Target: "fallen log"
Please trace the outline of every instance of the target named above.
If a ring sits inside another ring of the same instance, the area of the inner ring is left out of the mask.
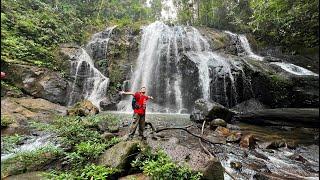
[[[275,109],[265,109],[253,112],[251,112],[243,114],[239,114],[233,118],[239,121],[252,124],[259,125],[285,126],[298,127],[306,127],[319,128],[319,109],[311,108],[279,108]]]

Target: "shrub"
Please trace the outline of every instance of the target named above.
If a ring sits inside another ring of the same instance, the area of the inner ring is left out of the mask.
[[[1,115],[1,128],[7,127],[14,122],[14,120],[7,116],[3,115]]]
[[[193,180],[200,179],[202,175],[200,173],[192,172],[188,167],[180,166],[176,165],[163,151],[159,151],[154,154],[152,154],[150,149],[147,149],[144,153],[137,158],[132,164],[133,167],[138,167],[146,174],[156,180],[165,179],[179,180],[184,179],[189,180],[189,179]]]
[[[119,172],[121,172],[120,171],[114,168],[108,168],[103,166],[92,164],[86,166],[82,169],[70,171],[62,172],[52,171],[49,173],[44,173],[45,178],[48,179],[60,180],[73,179],[91,179],[91,178],[95,180],[103,180],[107,179],[111,176]]]
[[[6,136],[2,136],[1,139],[1,152],[11,152],[16,146],[17,145],[22,142],[25,138],[25,136],[22,136],[18,134],[13,134],[15,135]]]

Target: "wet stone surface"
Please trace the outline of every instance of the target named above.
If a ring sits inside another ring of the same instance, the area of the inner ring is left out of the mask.
[[[240,132],[242,137],[247,134],[252,134],[255,138],[258,144],[253,148],[240,147],[239,143],[227,142],[224,144],[215,144],[203,143],[210,151],[216,155],[221,162],[222,166],[237,179],[243,179],[266,178],[270,179],[274,178],[287,179],[319,179],[319,146],[315,144],[312,134],[307,132],[303,133],[298,129],[293,129],[286,131],[279,129],[264,127],[260,127],[241,123],[239,124],[233,124],[239,128],[230,128],[231,133]],[[175,153],[176,160],[185,160],[197,155],[202,154],[204,158],[208,157],[201,148],[198,138],[192,136],[185,131],[175,130],[162,131],[156,134],[158,140],[152,140],[148,134],[152,131],[148,129],[144,132],[148,137],[147,142],[156,147],[156,146],[173,150],[171,153]],[[147,114],[146,121],[152,123],[155,128],[174,127],[182,127],[193,124],[187,129],[196,134],[201,134],[201,124],[197,124],[190,121],[188,115],[170,114]],[[269,141],[284,140],[285,142],[294,141],[296,148],[289,148],[287,142],[287,146],[281,146],[274,149],[264,149],[258,146]],[[124,114],[117,113],[116,115],[122,118],[122,125],[118,134],[125,134],[132,118],[132,114]],[[212,137],[226,141],[227,137],[222,136],[210,129],[208,123],[204,130],[204,137]],[[237,162],[241,163],[241,170],[232,167],[231,162]],[[225,179],[231,179],[225,172],[224,174]],[[198,165],[201,166],[201,162],[197,161]]]

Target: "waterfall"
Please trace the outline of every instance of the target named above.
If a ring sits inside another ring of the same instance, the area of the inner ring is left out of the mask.
[[[253,52],[248,41],[248,40],[245,35],[239,35],[239,37],[241,44],[248,56],[254,58],[254,59],[262,61],[264,59],[263,57],[258,55]]]
[[[279,66],[284,70],[292,74],[299,75],[306,75],[317,76],[319,75],[315,73],[302,67],[295,65],[291,63],[279,62],[272,62],[269,64],[273,64]]]
[[[131,88],[132,93],[138,91],[140,87],[145,86],[147,90],[147,94],[153,96],[155,99],[149,102],[148,111],[176,113],[191,109],[194,102],[197,98],[203,98],[207,100],[214,100],[228,106],[236,105],[238,98],[236,76],[243,76],[243,71],[236,60],[219,55],[211,50],[209,41],[195,28],[188,26],[169,26],[161,22],[157,21],[147,26],[143,27],[140,49],[135,68],[130,80]],[[127,97],[118,104],[118,110],[129,112],[132,111],[131,106],[131,97]]]
[[[92,37],[90,41],[86,46],[86,48],[81,48],[78,54],[71,63],[71,74],[74,78],[71,91],[69,95],[69,99],[68,104],[69,106],[82,99],[87,99],[91,101],[94,105],[100,108],[100,102],[104,99],[106,95],[109,82],[109,78],[100,72],[95,66],[93,59],[106,58],[108,44],[112,31],[116,27],[109,27],[104,31],[96,34]]]
[[[241,34],[241,35],[236,34],[229,31],[223,31],[228,34],[232,37],[234,38],[238,38],[240,42],[241,47],[244,49],[245,53],[246,56],[247,54],[247,56],[252,58],[256,60],[262,61],[265,58],[263,57],[258,55],[253,52],[248,41],[248,40],[245,35]]]

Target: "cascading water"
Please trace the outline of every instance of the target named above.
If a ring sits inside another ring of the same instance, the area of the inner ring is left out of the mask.
[[[87,99],[91,101],[94,105],[100,108],[100,102],[105,98],[109,82],[109,78],[103,74],[95,67],[93,59],[104,58],[106,57],[107,49],[108,42],[112,33],[112,30],[116,27],[111,27],[102,32],[98,33],[93,36],[91,40],[85,48],[87,49],[81,48],[79,53],[71,63],[71,76],[74,76],[74,79],[71,91],[69,96],[69,100],[68,104],[69,106],[82,99]]]
[[[140,50],[135,69],[131,81],[131,91],[136,92],[144,85],[147,89],[147,94],[156,97],[149,106],[149,111],[162,112],[180,112],[184,109],[190,110],[194,102],[198,98],[203,98],[207,100],[214,100],[227,106],[231,106],[237,103],[236,79],[233,73],[243,73],[242,69],[238,66],[236,60],[232,61],[211,51],[209,42],[196,28],[187,26],[169,26],[161,22],[157,21],[143,28],[143,32]],[[131,111],[130,97],[121,101],[118,105],[118,109],[124,111]],[[220,85],[221,81],[223,81],[221,87]]]
[[[240,42],[241,47],[244,49],[245,53],[246,56],[247,54],[247,56],[252,58],[256,60],[262,61],[265,58],[263,57],[258,55],[253,52],[248,41],[248,40],[244,34],[240,35],[233,33],[229,31],[223,31],[228,34],[232,37],[234,38],[238,38]]]
[[[283,69],[288,72],[292,74],[299,75],[306,75],[317,76],[319,75],[315,73],[302,67],[289,63],[281,62],[272,62],[269,64],[274,64],[281,67]]]
[[[254,59],[262,61],[264,59],[263,57],[258,55],[254,53],[253,52],[248,41],[248,40],[245,35],[239,35],[239,37],[241,44],[248,56],[254,58]]]
[[[302,67],[295,65],[291,63],[283,62],[273,62],[269,63],[272,64],[276,65],[280,67],[284,70],[292,74],[299,75],[306,75],[313,76],[317,76],[319,75],[315,73]],[[257,60],[263,61],[264,57],[258,55],[253,52],[248,41],[248,40],[245,35],[240,35],[233,33],[229,31],[223,31],[228,34],[232,37],[234,38],[238,38],[240,42],[242,48],[244,49],[245,53],[247,56]]]

